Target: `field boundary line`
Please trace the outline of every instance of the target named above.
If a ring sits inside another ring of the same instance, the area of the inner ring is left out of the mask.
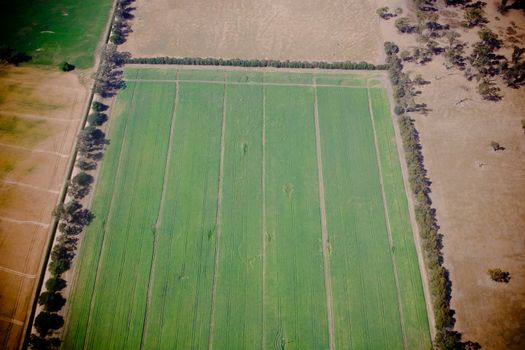
[[[177,82],[186,83],[209,84],[232,85],[253,85],[257,86],[261,85],[274,86],[297,87],[315,87],[313,86],[322,87],[339,88],[362,89],[367,89],[366,85],[343,85],[321,84],[315,84],[289,83],[256,82],[239,82],[233,81],[211,80],[202,80],[194,79],[196,80],[186,79],[168,79],[164,80],[160,79],[123,79],[127,82],[131,82],[158,83],[172,83]]]
[[[0,216],[0,221],[4,221],[16,224],[24,224],[40,226],[41,227],[46,228],[50,226],[50,225],[51,224],[42,222],[29,220],[22,220],[10,218],[11,217]]]
[[[21,146],[8,144],[4,143],[0,143],[0,147],[3,147],[16,149],[26,151],[33,153],[39,153],[52,155],[57,156],[63,158],[69,158],[70,154],[66,154],[58,152],[39,149],[35,149],[28,147]]]
[[[266,237],[267,233],[266,220],[266,146],[266,93],[266,89],[263,85],[262,90],[262,145],[261,152],[262,150],[261,167],[261,181],[262,203],[262,225],[261,244],[262,254],[261,258],[262,268],[261,291],[261,299],[262,307],[261,311],[262,321],[262,335],[261,348],[265,349],[266,338],[265,331],[265,322],[266,318],[265,307],[266,277]]]
[[[0,271],[1,271],[29,279],[33,279],[37,277],[37,275],[35,274],[29,274],[21,272],[8,268],[1,266],[0,267]]]
[[[211,309],[209,333],[208,346],[209,350],[213,349],[214,328],[215,324],[216,294],[220,257],[220,241],[222,230],[221,220],[222,210],[222,189],[224,169],[225,140],[227,96],[227,87],[225,83],[223,83],[224,87],[222,116],[221,125],[220,156],[218,186],[217,206],[216,217],[216,224],[215,222],[217,233],[215,250],[214,267],[212,291]]]
[[[0,315],[0,320],[13,324],[19,326],[24,326],[24,322],[22,321],[7,317]]]
[[[404,323],[404,313],[402,303],[399,283],[398,268],[395,256],[392,250],[394,246],[388,207],[385,190],[384,188],[383,173],[381,163],[379,146],[375,124],[375,118],[370,95],[370,91],[367,79],[367,94],[369,113],[373,134],[376,159],[376,164],[379,174],[379,179],[381,190],[382,199],[385,217],[385,221],[390,249],[389,250],[390,255],[393,266],[398,306],[398,310],[400,315],[400,324],[403,338],[404,348],[408,350],[408,346],[406,332],[406,327]]]
[[[156,261],[156,248],[158,231],[161,225],[163,209],[165,204],[165,197],[167,189],[167,185],[169,172],[172,147],[172,143],[176,120],[176,110],[179,100],[179,84],[177,81],[176,86],[175,102],[174,100],[171,122],[169,132],[168,144],[164,169],[163,183],[158,213],[154,231],[152,231],[153,237],[152,257],[150,265],[150,269],[148,279],[147,292],[144,317],[144,321],[141,339],[140,349],[144,349],[144,345],[145,335],[147,331],[147,326],[149,311],[151,300],[153,277],[153,271]]]
[[[326,298],[327,315],[329,330],[329,344],[330,350],[335,350],[334,328],[333,307],[333,301],[330,266],[329,253],[329,246],[325,203],[324,188],[324,182],[322,164],[321,141],[319,122],[317,88],[315,76],[313,79],[314,99],[314,120],[315,128],[317,163],[318,177],[319,193],[320,215],[321,220],[322,242],[323,259],[324,279]]]
[[[49,189],[42,187],[36,186],[21,182],[13,181],[6,179],[2,179],[1,182],[8,185],[12,185],[26,188],[49,193],[54,194],[58,194],[61,192],[60,191]]]

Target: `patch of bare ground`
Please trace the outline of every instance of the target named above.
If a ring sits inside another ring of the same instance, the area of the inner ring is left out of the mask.
[[[379,20],[375,14],[376,5],[374,0],[363,1],[353,0],[333,0],[329,2],[310,0],[285,0],[281,1],[259,0],[230,0],[214,2],[199,0],[182,0],[178,1],[156,0],[137,0],[135,4],[137,8],[132,25],[133,31],[125,44],[121,48],[136,57],[153,57],[157,56],[235,58],[251,59],[308,60],[340,61],[345,60],[380,63],[379,34],[376,29]]]
[[[56,68],[16,67],[1,66],[0,71],[0,282],[0,349],[17,349],[22,338],[24,326],[30,310],[44,251],[49,235],[49,226],[52,220],[51,213],[65,180],[67,162],[75,141],[83,108],[88,96],[88,90],[80,81],[87,78],[88,72],[70,73],[61,73]]]
[[[497,103],[482,100],[475,81],[470,82],[455,68],[447,69],[442,56],[434,56],[433,61],[425,65],[405,64],[405,70],[420,75],[431,83],[419,88],[422,92],[416,101],[427,103],[430,110],[427,115],[413,114],[423,147],[424,162],[432,183],[431,196],[443,237],[445,266],[449,270],[452,283],[452,307],[456,312],[456,329],[463,334],[463,339],[477,341],[485,349],[525,349],[525,216],[525,137],[520,120],[525,118],[525,90],[508,89],[503,82],[497,81],[505,98]],[[521,12],[511,11],[505,16],[497,13],[495,1],[491,1],[485,9],[489,28],[501,35],[506,47],[499,52],[508,55],[513,44],[525,46],[525,18]],[[460,39],[470,46],[479,39],[477,35],[478,27],[468,31],[458,26],[461,17],[456,9],[448,8],[444,13],[440,7],[440,22],[449,24],[462,35]],[[383,41],[393,41],[403,50],[417,45],[415,36],[396,34],[392,20],[381,22]],[[489,278],[488,269],[498,267],[511,273],[511,280],[509,284],[496,283]],[[499,142],[506,150],[495,152],[490,146],[491,141]],[[395,1],[390,7],[398,5],[405,7],[406,1]],[[510,25],[516,30],[515,34],[506,33]]]

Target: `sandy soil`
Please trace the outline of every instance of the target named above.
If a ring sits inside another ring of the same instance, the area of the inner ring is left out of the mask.
[[[0,348],[16,349],[21,338],[23,328],[31,303],[44,249],[49,236],[49,225],[51,221],[51,212],[55,205],[60,191],[63,186],[67,163],[78,130],[83,107],[88,97],[88,89],[80,82],[87,77],[85,72],[65,74],[53,69],[43,69],[31,67],[0,67],[0,118],[18,118],[22,123],[35,122],[30,130],[18,133],[16,137],[9,133],[0,132],[0,165],[4,166],[0,171],[0,282]]]
[[[345,60],[360,61],[364,60],[373,63],[380,63],[379,32],[376,30],[379,20],[375,13],[376,0],[334,0],[327,2],[312,0],[284,0],[279,2],[267,0],[226,0],[213,2],[201,0],[138,0],[133,4],[138,8],[135,12],[136,18],[131,22],[133,31],[128,40],[121,48],[136,57],[151,57],[158,56],[244,58],[336,61]]]
[[[475,82],[468,82],[459,70],[446,68],[442,57],[437,57],[425,66],[406,65],[407,70],[419,74],[432,83],[423,87],[418,101],[427,103],[431,110],[427,116],[414,115],[421,138],[426,167],[432,183],[432,198],[444,239],[445,266],[449,269],[452,283],[452,307],[456,312],[456,328],[467,339],[479,342],[486,349],[525,349],[525,238],[523,234],[525,227],[525,182],[525,135],[520,124],[525,117],[525,90],[508,89],[500,82],[504,99],[498,103],[483,101],[477,92]],[[525,17],[517,11],[504,16],[497,14],[493,0],[486,8],[490,28],[500,33],[506,44],[505,54],[509,53],[511,41],[516,40],[520,46],[524,45]],[[393,20],[381,24],[383,39],[394,41],[403,49],[416,45],[416,37],[409,35],[399,36],[393,29]],[[510,271],[512,280],[507,285],[494,282],[488,277],[487,269],[497,267]],[[456,28],[462,35],[461,40],[471,44],[477,40],[477,29],[468,31]],[[441,20],[454,25],[460,20],[452,9]],[[506,33],[506,29],[512,21],[517,24],[517,33],[512,40]],[[493,139],[507,149],[495,153],[489,145]]]

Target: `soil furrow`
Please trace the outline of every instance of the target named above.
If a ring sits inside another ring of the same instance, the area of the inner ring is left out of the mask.
[[[333,303],[329,255],[329,248],[326,213],[324,190],[324,184],[322,164],[321,145],[318,110],[318,105],[317,88],[315,78],[314,79],[314,115],[316,143],[317,163],[318,177],[319,191],[320,211],[322,234],[323,267],[324,269],[324,281],[326,294],[327,314],[329,330],[329,344],[330,350],[335,350],[334,330]]]
[[[217,234],[216,239],[213,280],[212,289],[211,311],[208,346],[209,350],[213,350],[214,327],[215,323],[216,295],[217,283],[219,270],[220,252],[220,241],[222,230],[221,222],[222,206],[222,189],[224,169],[225,138],[227,95],[227,86],[223,81],[224,89],[223,104],[221,133],[220,140],[220,159],[219,168],[218,191],[217,201],[216,222],[216,230]]]

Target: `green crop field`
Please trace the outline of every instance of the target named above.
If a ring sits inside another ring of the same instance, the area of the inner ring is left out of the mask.
[[[68,311],[64,348],[109,349],[430,349],[431,343],[420,274],[387,96],[372,73],[293,73],[229,70],[126,68],[127,88],[119,93],[111,121],[110,144],[102,162],[93,205],[96,218],[84,234]]]
[[[2,7],[0,18],[0,44],[27,53],[33,57],[32,62],[38,64],[48,64],[55,65],[65,61],[75,64],[79,68],[88,68],[93,65],[94,53],[108,19],[112,0],[18,0],[16,1],[7,1]]]

